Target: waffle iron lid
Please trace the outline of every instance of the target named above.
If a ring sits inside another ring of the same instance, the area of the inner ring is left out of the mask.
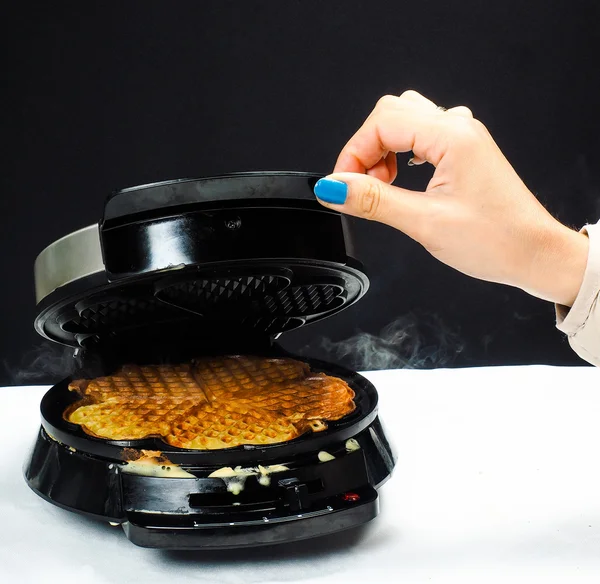
[[[116,344],[160,338],[216,337],[269,338],[337,313],[360,299],[370,285],[361,265],[352,257],[352,232],[344,217],[318,204],[312,190],[320,175],[295,172],[259,172],[155,183],[117,191],[106,200],[103,218],[98,224],[73,233],[51,244],[37,258],[35,268],[37,302],[36,330],[44,337],[67,345]]]
[[[142,212],[152,212],[159,209],[178,208],[187,205],[196,205],[203,203],[227,204],[233,201],[257,202],[270,200],[305,201],[315,202],[313,187],[321,175],[301,172],[283,171],[272,171],[268,172],[247,172],[195,179],[179,179],[146,184],[123,189],[112,193],[105,202],[104,219],[109,220]]]

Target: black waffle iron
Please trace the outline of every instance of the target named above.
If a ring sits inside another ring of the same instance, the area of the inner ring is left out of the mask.
[[[391,474],[395,460],[377,415],[377,390],[360,374],[323,362],[303,358],[314,369],[346,380],[356,393],[356,411],[326,429],[280,444],[203,451],[175,448],[156,438],[132,441],[110,441],[94,438],[64,419],[63,412],[78,397],[67,389],[71,380],[111,374],[121,363],[177,363],[200,355],[243,354],[277,357],[290,356],[274,340],[283,333],[334,314],[356,302],[368,289],[368,280],[358,262],[351,257],[351,237],[344,217],[317,204],[312,190],[318,176],[294,172],[242,173],[206,179],[169,181],[122,190],[108,197],[101,222],[66,236],[50,245],[38,256],[35,266],[37,305],[36,330],[45,338],[74,347],[75,374],[51,388],[41,401],[41,428],[24,472],[28,485],[41,497],[61,507],[120,525],[133,543],[147,547],[178,549],[233,548],[288,542],[328,534],[363,524],[378,515],[378,488]],[[231,478],[208,477],[222,467],[249,469],[257,466],[286,469],[265,477],[254,474],[244,477],[243,488],[231,489]],[[131,465],[132,454],[159,450],[169,463],[146,471]]]

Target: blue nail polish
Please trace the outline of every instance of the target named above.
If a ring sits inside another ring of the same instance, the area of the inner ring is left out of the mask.
[[[314,192],[317,197],[323,201],[332,204],[344,204],[346,200],[348,188],[346,184],[340,181],[332,179],[322,178],[316,183],[314,188]]]

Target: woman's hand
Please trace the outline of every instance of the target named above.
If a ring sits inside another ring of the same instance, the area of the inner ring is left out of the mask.
[[[414,91],[407,91],[399,97],[387,96],[380,99],[372,113],[340,153],[333,174],[317,183],[315,193],[322,204],[347,214],[382,222],[402,231],[425,247],[434,257],[468,275],[481,279],[516,286],[538,297],[568,306],[572,305],[580,288],[587,261],[588,241],[586,236],[568,228],[553,218],[521,181],[482,123],[474,119],[469,109],[463,106],[445,110]],[[397,175],[396,153],[413,151],[412,164],[431,163],[436,169],[424,193],[391,186]]]

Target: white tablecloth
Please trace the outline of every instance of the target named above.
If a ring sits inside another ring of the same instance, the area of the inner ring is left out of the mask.
[[[399,453],[398,466],[391,480],[381,489],[382,507],[380,516],[364,528],[328,538],[258,550],[211,552],[172,552],[142,549],[128,542],[121,528],[89,520],[44,502],[27,487],[22,477],[22,466],[39,426],[38,403],[46,387],[0,388],[0,439],[4,449],[0,486],[0,583],[55,582],[85,584],[108,583],[302,583],[454,582],[458,583],[559,582],[600,582],[600,370],[591,368],[557,368],[533,366],[453,370],[373,372],[365,375],[379,388],[381,416]]]

